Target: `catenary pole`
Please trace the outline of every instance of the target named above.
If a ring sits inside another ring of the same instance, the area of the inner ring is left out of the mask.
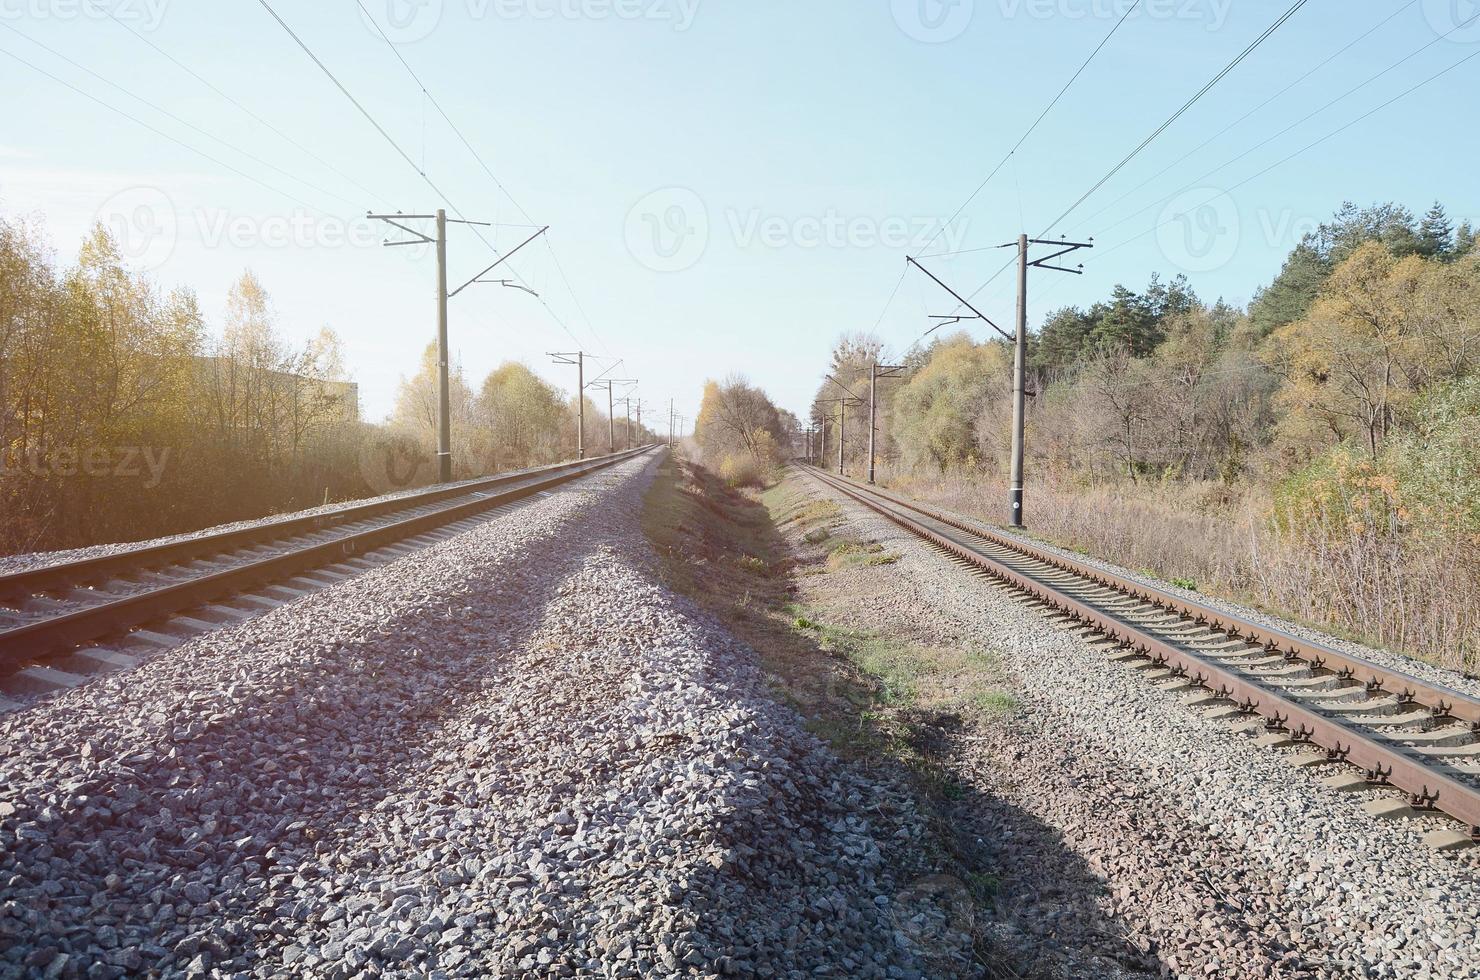
[[[1013,526],[1020,527],[1024,525],[1023,505],[1025,405],[1027,309],[1028,237],[1024,232],[1018,238],[1018,291],[1014,353],[1012,453],[1010,478],[1011,494],[1011,519]]]
[[[548,230],[548,226],[540,229],[515,248],[505,253],[476,277],[449,293],[447,282],[447,223],[489,227],[492,223],[462,219],[447,219],[445,209],[437,209],[434,213],[420,214],[381,214],[367,213],[367,218],[384,222],[413,237],[409,239],[387,240],[381,244],[392,247],[425,244],[434,245],[437,266],[436,293],[437,325],[437,468],[439,482],[450,482],[452,475],[452,459],[450,429],[450,358],[448,328],[448,300],[476,282],[491,282],[480,278]],[[429,236],[407,222],[434,220],[434,234]],[[508,280],[496,280],[496,284],[532,291]]]
[[[452,478],[452,461],[450,431],[450,401],[448,315],[446,217],[445,208],[436,210],[437,306],[438,338],[438,443],[437,451],[439,482],[450,482]]]

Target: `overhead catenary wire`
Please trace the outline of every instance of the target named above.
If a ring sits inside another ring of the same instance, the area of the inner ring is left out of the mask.
[[[298,46],[409,166],[414,170],[445,205],[464,223],[469,223],[464,213],[400,145],[276,11],[266,0],[257,0],[261,5]],[[469,224],[477,236],[495,255],[500,254],[475,225]],[[566,324],[550,311],[557,324],[579,345],[579,340]],[[525,285],[529,287],[516,270],[510,267],[510,272]],[[546,309],[550,309],[541,296],[536,298]]]
[[[1145,138],[1056,219],[1048,224],[1035,238],[1044,238],[1059,224],[1138,155],[1185,113],[1306,4],[1310,0],[1297,0],[1289,8],[1215,75],[1206,84]],[[1013,264],[1011,259],[966,297],[972,299],[985,289]]]
[[[1444,40],[1451,34],[1468,26],[1480,17],[1480,11],[1473,15],[1444,34],[1439,35],[1372,75],[1275,133],[1168,194],[1149,203],[1119,219],[1104,230],[1109,231],[1156,206],[1172,199],[1260,149],[1282,136],[1301,127],[1312,119],[1416,57],[1423,52]]]
[[[531,226],[538,224],[507,188],[421,79],[361,0],[355,0],[362,14],[374,26],[376,31],[421,91],[426,101],[430,103],[496,187]],[[547,234],[544,242],[559,275],[576,308],[592,337],[607,354],[612,353],[594,327],[571,283]],[[550,315],[575,339],[574,335],[542,297],[537,297]],[[489,248],[494,247],[484,239]]]
[[[115,82],[0,19],[0,25],[55,57],[128,97],[144,105],[184,127],[250,160],[306,187],[352,206],[354,202],[329,189],[314,183],[268,161],[241,147],[219,137],[171,111]]]
[[[1480,51],[1475,51],[1413,85],[1382,103],[1370,109],[1322,136],[1225,189],[1214,194],[1194,206],[1200,206],[1260,178],[1342,133],[1375,114],[1387,108],[1464,64],[1480,56]],[[1097,257],[1101,261],[1107,256],[1163,228],[1175,223],[1180,219],[1174,216],[1101,251]]]
[[[1107,204],[1080,222],[1080,226],[1089,224],[1126,198],[1162,177],[1179,165],[1271,104],[1355,46],[1365,40],[1399,15],[1415,6],[1421,0],[1409,0],[1408,3],[1389,14],[1380,21],[1309,69],[1259,104],[1255,106],[1161,170]]]
[[[300,198],[232,165],[207,152],[184,141],[86,91],[7,49],[0,48],[0,54],[4,54],[21,64],[71,90],[77,94],[177,145],[271,192],[282,196],[310,210],[323,214],[331,214],[328,210],[319,208],[304,201]]]
[[[1293,4],[1191,97],[1128,153],[1061,214],[1046,226],[1036,237],[1043,238],[1134,159],[1248,57],[1302,8],[1307,4],[1310,0],[1296,0]]]
[[[1012,158],[1048,114],[1054,108],[1075,82],[1140,4],[1141,0],[1134,0],[1105,36],[1042,110],[1014,145],[993,168],[920,251],[925,254],[943,232],[957,219],[1008,161]]]
[[[220,97],[233,105],[253,120],[371,198],[384,201],[383,196],[374,193],[354,178],[319,155],[201,75],[166,51],[103,4],[96,7],[109,18],[184,72],[188,74]]]

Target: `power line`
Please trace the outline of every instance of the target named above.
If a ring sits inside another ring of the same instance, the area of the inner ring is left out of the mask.
[[[456,206],[428,175],[380,124],[281,17],[266,0],[257,0],[260,4],[326,76],[377,131],[396,152],[403,159],[411,166],[428,186],[458,218],[467,221],[461,209]],[[555,315],[543,298],[536,296],[538,300],[568,335],[579,344],[578,339],[559,317]],[[472,226],[476,235],[496,255],[500,254],[476,226]],[[529,285],[511,265],[510,272],[529,289]]]
[[[310,210],[323,214],[329,213],[304,201],[292,194],[282,190],[206,152],[179,139],[143,120],[85,91],[68,81],[53,74],[8,50],[0,47],[0,52],[42,75],[47,77],[89,100],[129,120],[162,138],[192,152],[217,165],[274,193],[287,198]]]
[[[1303,117],[1176,190],[1130,213],[1109,226],[1106,230],[1112,229],[1189,189],[1290,132],[1300,127],[1313,118],[1437,44],[1453,33],[1466,27],[1472,22],[1480,18],[1480,11],[1445,34],[1438,36],[1332,99]]]
[[[502,183],[453,121],[438,101],[430,92],[396,46],[385,33],[376,19],[365,6],[362,0],[356,0],[357,5],[364,16],[374,27],[388,47],[415,82],[423,94],[445,121],[464,146],[477,161],[498,188],[528,222],[535,224],[534,220]]]
[[[1084,220],[1084,225],[1091,222],[1131,195],[1152,183],[1272,103],[1390,22],[1400,14],[1416,5],[1420,0],[1411,0],[1406,4],[1393,12],[1353,40],[1349,42],[1265,100],[1232,122],[1159,172],[1123,194]]]
[[[1252,182],[1331,139],[1466,63],[1480,56],[1480,51],[1475,51],[1391,98],[1356,117],[1321,137],[1229,187],[1200,202],[1199,206]],[[1102,258],[1181,219],[1173,217],[1104,250],[1098,257]]]
[[[962,213],[1023,144],[1073,84],[1139,5],[1142,0],[1135,0],[1048,104],[1008,152],[988,174],[936,233],[920,252],[925,253],[939,237]]]
[[[223,99],[229,102],[255,121],[373,199],[382,198],[336,167],[284,132],[170,54],[118,16],[106,6],[100,5],[98,9],[102,10],[109,18]]]
[[[424,83],[361,0],[356,0],[357,6],[414,81],[427,101],[431,104],[490,179],[522,216],[533,226],[536,222],[502,182]],[[545,243],[565,287],[593,338],[610,355],[610,350],[594,328],[571,284],[548,236]],[[541,304],[572,338],[577,338],[541,297]],[[494,248],[485,238],[484,243]]]
[[[1297,0],[1278,19],[1267,28],[1199,90],[1103,176],[1071,206],[1043,230],[1037,237],[1044,237],[1094,193],[1118,173],[1195,104],[1306,4],[1310,0]]]
[[[314,63],[376,130],[387,143],[419,174],[423,177],[437,194],[443,197],[444,202],[452,206],[430,180],[423,169],[413,159],[391,136],[281,17],[266,0],[257,0],[260,4]]]
[[[335,192],[304,179],[236,145],[218,137],[152,101],[131,91],[42,42],[28,35],[6,22],[0,20],[0,25],[66,63],[192,131],[254,162],[316,191],[353,206],[353,202]]]
[[[1297,1],[1194,95],[1118,163],[1062,214],[1047,226],[1037,237],[1042,238],[1108,181],[1169,127],[1270,36],[1306,4],[1308,0]],[[1011,259],[968,295],[967,299],[972,299],[985,289],[1013,264]]]

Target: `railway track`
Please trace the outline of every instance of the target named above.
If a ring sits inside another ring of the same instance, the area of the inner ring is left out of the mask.
[[[131,666],[153,651],[178,645],[192,636],[241,619],[374,567],[374,558],[391,559],[433,541],[438,534],[465,530],[494,510],[647,452],[647,447],[596,458],[522,470],[313,515],[297,517],[18,572],[0,576],[0,691],[11,695],[44,693],[80,685],[89,674]],[[0,710],[12,710],[21,704],[0,693]]]
[[[1466,829],[1434,831],[1427,840],[1439,848],[1480,842],[1480,700],[1338,650],[1218,610],[1031,545],[978,522],[915,502],[893,493],[808,467],[814,478],[1036,602],[1066,626],[1100,637],[1113,659],[1143,670],[1148,679],[1188,693],[1188,704],[1208,708],[1248,732],[1263,731],[1260,744],[1308,749],[1294,758],[1299,764],[1342,763],[1352,766],[1325,780],[1332,789],[1388,788],[1402,792],[1369,801],[1367,811],[1386,818],[1438,812],[1457,820]]]

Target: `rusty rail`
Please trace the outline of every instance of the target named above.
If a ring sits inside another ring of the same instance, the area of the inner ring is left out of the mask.
[[[650,451],[650,446],[586,460],[523,471],[451,489],[446,488],[336,513],[350,516],[334,523],[351,523],[368,515],[384,514],[386,505],[399,502],[401,510],[416,510],[431,502],[451,501],[443,507],[324,541],[308,543],[269,557],[248,561],[226,569],[41,618],[36,621],[0,630],[0,674],[12,672],[34,660],[146,625],[151,622],[354,557],[560,485]],[[238,531],[209,536],[213,554],[222,553],[224,541],[238,548],[261,542],[253,527],[245,538]],[[159,566],[160,549],[141,549],[147,560],[130,566],[112,561],[132,553],[108,557],[111,572],[146,571]],[[89,578],[97,575],[97,563],[88,560],[48,567],[47,585],[65,581],[67,569],[81,569]],[[302,518],[273,523],[267,527],[289,531],[276,539],[303,533],[318,518]],[[184,560],[194,552],[186,549],[176,560]]]
[[[1019,571],[953,537],[942,534],[902,512],[909,509],[939,523],[1162,608],[1189,615],[1229,635],[1257,643],[1259,637],[1274,635],[1293,641],[1293,656],[1304,660],[1313,648],[1329,655],[1327,663],[1306,662],[1329,669],[1329,662],[1354,664],[1378,672],[1375,664],[1206,607],[983,529],[887,493],[809,468],[815,478],[935,545],[1117,642],[1169,667],[1176,674],[1238,705],[1242,711],[1263,717],[1269,730],[1287,732],[1293,740],[1324,748],[1329,758],[1361,767],[1373,782],[1389,784],[1404,791],[1417,807],[1436,809],[1468,825],[1471,835],[1480,839],[1480,788],[1425,765],[1402,750],[1301,705],[1295,701]],[[1368,689],[1390,691],[1395,679],[1412,698],[1428,697],[1437,717],[1453,717],[1472,722],[1480,715],[1480,703],[1462,693],[1444,689],[1394,671],[1380,671],[1381,684]]]

